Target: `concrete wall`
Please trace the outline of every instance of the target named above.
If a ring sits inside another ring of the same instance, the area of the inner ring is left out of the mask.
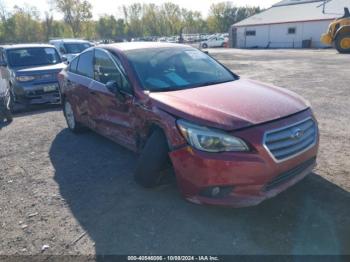
[[[312,46],[310,47],[316,48],[325,47],[320,41],[321,35],[327,31],[329,23],[333,20],[327,21],[316,21],[304,22],[290,23],[266,25],[257,26],[237,27],[237,48],[242,48],[301,48],[303,40],[312,40]],[[246,36],[245,32],[250,30],[256,30],[256,36]],[[295,28],[296,30],[295,34],[288,34],[288,28]]]

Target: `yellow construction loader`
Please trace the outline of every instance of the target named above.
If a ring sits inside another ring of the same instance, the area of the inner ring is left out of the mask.
[[[339,53],[350,53],[350,13],[348,8],[343,8],[345,9],[345,13],[343,17],[337,19],[330,24],[328,32],[322,35],[321,40],[322,43],[328,45],[333,45],[333,43],[336,49],[337,49]]]

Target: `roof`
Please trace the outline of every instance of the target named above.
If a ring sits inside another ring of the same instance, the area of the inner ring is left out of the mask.
[[[117,43],[102,45],[96,46],[99,47],[112,49],[114,48],[123,51],[127,51],[140,49],[157,48],[177,48],[181,47],[185,48],[189,48],[189,46],[175,43],[155,42],[125,42],[121,43]]]
[[[43,44],[37,43],[39,44],[31,43],[29,44],[18,44],[4,45],[0,46],[5,49],[12,49],[27,48],[31,48],[44,47],[42,48],[48,47],[52,48],[55,47],[49,44]]]
[[[258,14],[252,16],[233,25],[235,27],[258,25],[275,24],[287,23],[296,22],[317,21],[324,20],[332,20],[336,18],[341,17],[344,13],[344,7],[350,6],[350,0],[334,0],[326,1],[325,9],[325,13],[323,13],[323,5],[324,1],[300,0],[283,0],[265,11]]]
[[[273,7],[280,6],[292,5],[304,3],[319,2],[322,0],[283,0],[273,5]]]
[[[67,38],[63,39],[53,39],[49,41],[52,42],[57,42],[72,43],[87,43],[90,41],[79,39],[72,39]]]

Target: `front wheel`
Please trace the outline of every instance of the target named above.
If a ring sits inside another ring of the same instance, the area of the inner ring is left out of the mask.
[[[78,122],[77,123],[76,118],[71,104],[66,100],[64,100],[63,108],[64,114],[68,127],[71,131],[75,133],[79,133],[83,130],[83,126]]]
[[[166,137],[164,133],[161,129],[155,129],[152,134],[147,141],[145,146],[139,158],[136,169],[134,175],[136,182],[146,188],[152,188],[160,184],[162,177],[163,179],[164,171],[168,166],[170,160],[168,155],[169,149]]]
[[[202,43],[202,48],[206,48],[204,49],[208,48],[208,46],[205,42],[203,45]]]
[[[339,53],[350,53],[350,33],[344,33],[340,35],[339,35],[336,40],[335,44],[337,49]]]

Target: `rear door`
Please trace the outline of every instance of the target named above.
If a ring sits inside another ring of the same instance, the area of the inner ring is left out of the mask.
[[[131,87],[118,60],[107,51],[103,49],[95,48],[94,71],[94,83],[90,86],[89,105],[89,113],[91,125],[96,131],[133,150],[136,149],[136,132],[133,123],[135,123],[133,112],[133,97],[131,94]],[[116,80],[123,93],[122,99],[117,97],[115,93],[111,92],[106,86],[107,83]]]
[[[85,124],[85,125],[89,125],[88,113],[89,91],[89,87],[93,80],[93,50],[90,50],[83,53],[72,61],[69,68],[68,73],[67,81],[66,85],[68,90],[68,97],[69,101],[72,105],[76,115],[78,121]]]

